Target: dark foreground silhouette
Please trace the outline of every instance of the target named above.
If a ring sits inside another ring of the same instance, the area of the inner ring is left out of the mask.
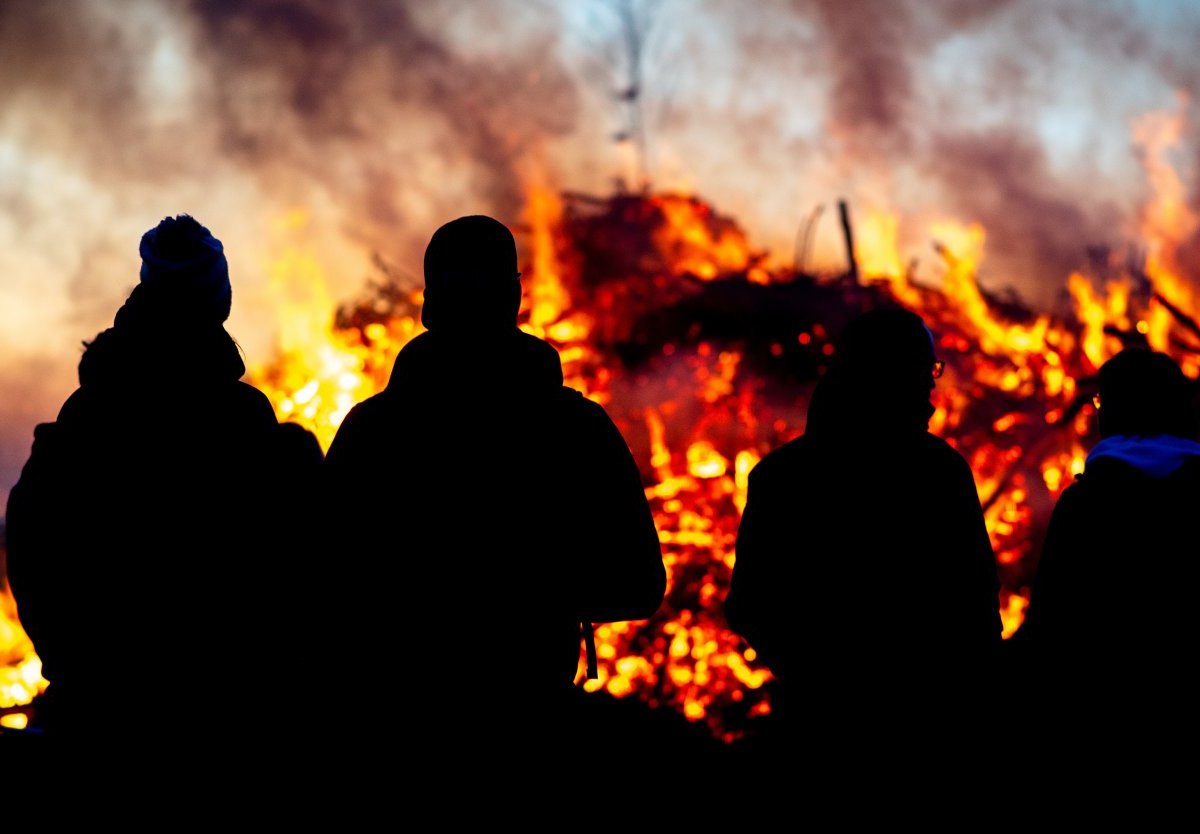
[[[724,609],[731,627],[753,646],[778,679],[773,688],[774,713],[762,734],[774,753],[813,756],[874,756],[905,738],[927,744],[954,734],[976,743],[990,714],[983,694],[993,683],[985,677],[1001,639],[997,573],[972,475],[963,457],[925,429],[933,410],[929,397],[941,370],[930,333],[917,315],[897,308],[867,312],[847,326],[833,365],[813,392],[805,434],[766,456],[751,473],[748,500],[738,533],[736,563]]]
[[[364,732],[404,738],[419,760],[445,759],[457,766],[514,757],[524,751],[562,771],[570,762],[544,753],[597,757],[629,740],[627,709],[610,710],[574,685],[581,652],[581,624],[649,618],[663,601],[665,575],[658,539],[637,466],[620,433],[601,407],[565,386],[557,351],[516,327],[521,292],[514,240],[502,223],[473,215],[450,222],[434,233],[426,253],[423,322],[428,329],[401,350],[386,390],[352,409],[328,451],[326,465],[333,493],[331,573],[335,614],[347,627],[347,658],[362,686],[356,716]]]
[[[1025,622],[1014,639],[1023,672],[1031,677],[1030,723],[1051,742],[1084,735],[1096,743],[1158,738],[1195,739],[1194,700],[1196,693],[1192,663],[1198,643],[1196,588],[1200,573],[1200,539],[1196,528],[1200,505],[1200,458],[1195,409],[1196,387],[1166,355],[1135,347],[1117,354],[1099,369],[1099,421],[1102,440],[1089,453],[1083,473],[1063,492],[1053,512],[1038,567]]]
[[[311,434],[296,426],[279,427],[266,396],[238,379],[246,372],[238,347],[223,326],[232,305],[228,269],[220,242],[191,217],[166,218],[141,239],[141,279],[108,328],[88,344],[79,365],[79,387],[63,405],[55,421],[37,426],[31,454],[7,505],[8,572],[21,619],[42,660],[50,687],[37,704],[35,728],[49,738],[180,744],[237,737],[245,749],[286,733],[296,717],[303,635],[292,546],[303,516],[293,489],[299,476],[311,476],[321,452]]]

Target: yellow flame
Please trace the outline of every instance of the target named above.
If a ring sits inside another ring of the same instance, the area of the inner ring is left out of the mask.
[[[707,281],[724,275],[745,272],[752,266],[752,255],[743,235],[733,224],[719,222],[705,204],[690,197],[679,195],[661,195],[653,199],[666,221],[653,232],[659,248],[670,255],[670,265],[676,274],[692,274]],[[757,280],[762,281],[763,275],[759,274]]]
[[[0,575],[0,708],[8,708],[30,704],[36,696],[45,691],[49,683],[41,674],[42,665],[28,636],[20,625],[16,604],[9,588]]]
[[[748,495],[749,475],[761,458],[752,450],[743,450],[738,452],[735,458],[735,489],[734,502],[739,514],[744,511]]]
[[[544,187],[532,186],[527,191],[525,218],[531,229],[533,274],[524,279],[525,307],[528,311],[528,324],[530,332],[540,337],[547,337],[547,328],[558,321],[570,306],[570,296],[563,284],[554,243],[554,230],[561,222],[562,205],[554,191]],[[559,329],[560,335],[571,335]]]
[[[1093,366],[1098,369],[1105,360],[1105,340],[1104,328],[1107,316],[1105,306],[1098,297],[1090,281],[1080,273],[1072,273],[1068,279],[1068,289],[1075,302],[1077,315],[1084,328],[1081,341],[1084,352]]]
[[[1029,601],[1028,597],[1017,593],[1011,593],[1001,609],[1002,631],[1002,639],[1009,639],[1019,628],[1024,620]]]
[[[703,386],[701,395],[705,402],[714,403],[733,392],[734,388],[734,380],[741,357],[741,353],[734,351],[723,351],[718,354],[715,373],[705,365],[701,365],[697,370],[697,379]],[[701,352],[704,356],[707,345],[701,345]]]
[[[686,453],[689,472],[695,477],[703,479],[718,478],[725,474],[728,467],[728,462],[715,448],[712,444],[706,441],[698,441],[689,446]]]
[[[1180,145],[1187,122],[1188,98],[1181,94],[1177,111],[1151,113],[1136,119],[1133,126],[1134,140],[1141,152],[1142,162],[1153,192],[1153,198],[1143,209],[1141,221],[1142,233],[1148,246],[1146,272],[1153,284],[1155,291],[1172,304],[1194,316],[1198,310],[1196,287],[1184,279],[1185,271],[1180,261],[1180,252],[1185,242],[1194,238],[1200,228],[1200,216],[1189,205],[1187,188],[1168,155]],[[1150,323],[1151,344],[1162,350],[1168,345],[1163,326],[1169,319],[1161,319],[1157,322],[1152,319]]]
[[[28,716],[23,713],[14,713],[0,716],[0,726],[8,727],[12,729],[23,730],[28,726]]]
[[[1046,347],[1045,337],[1049,324],[1048,317],[1039,317],[1032,326],[1004,323],[994,318],[976,282],[978,267],[982,260],[986,235],[984,228],[978,223],[964,225],[955,221],[938,221],[931,226],[931,233],[940,246],[947,265],[943,291],[974,329],[980,341],[980,347],[989,354],[1008,353],[1011,357],[1043,352]]]
[[[293,236],[282,242],[279,254],[268,266],[269,287],[279,314],[279,357],[270,364],[253,368],[248,379],[269,397],[279,419],[297,422],[314,432],[322,447],[327,449],[341,423],[353,405],[384,389],[398,350],[423,329],[415,317],[397,316],[385,323],[372,323],[361,330],[335,328],[333,318],[336,307],[328,290],[323,270],[317,258],[292,238],[300,238],[307,221],[303,211],[289,212],[275,225]],[[413,293],[414,303],[420,294]]]
[[[861,275],[865,281],[885,280],[896,299],[909,306],[920,305],[920,293],[909,283],[906,270],[900,255],[898,241],[899,219],[898,215],[877,210],[868,210],[864,218],[855,227],[855,255]]]
[[[671,477],[672,473],[670,469],[671,459],[671,454],[665,439],[665,424],[657,409],[650,408],[646,410],[645,418],[651,445],[651,463],[662,481]]]

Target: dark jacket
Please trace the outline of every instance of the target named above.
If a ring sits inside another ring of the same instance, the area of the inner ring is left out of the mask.
[[[376,685],[393,680],[407,692],[488,692],[485,703],[496,704],[508,693],[517,700],[571,686],[580,660],[580,623],[646,619],[655,613],[664,595],[665,575],[658,539],[637,466],[623,438],[602,408],[564,385],[559,355],[548,344],[514,328],[488,333],[425,332],[400,352],[387,389],[353,408],[340,428],[326,458],[336,497],[334,557],[342,616],[349,627],[359,674]]]
[[[1134,438],[1115,436],[1103,440],[1091,451],[1084,472],[1064,491],[1052,513],[1020,638],[1054,664],[1099,666],[1147,660],[1157,664],[1163,659],[1194,652],[1197,637],[1195,590],[1200,573],[1200,536],[1197,532],[1197,515],[1200,511],[1200,443],[1172,437]]]
[[[50,685],[40,715],[50,715],[55,730],[152,734],[247,723],[284,690],[284,645],[301,631],[286,600],[294,555],[285,544],[293,525],[281,500],[296,477],[281,486],[279,470],[297,472],[293,438],[282,435],[266,396],[239,380],[245,370],[236,344],[220,326],[181,332],[168,328],[118,327],[102,332],[84,353],[79,369],[80,386],[66,401],[55,421],[36,427],[33,448],[7,506],[8,570],[20,617],[42,659]]]
[[[1193,666],[1197,643],[1196,591],[1200,561],[1197,514],[1200,509],[1200,444],[1178,438],[1133,438],[1113,436],[1101,441],[1090,453],[1083,473],[1063,492],[1054,508],[1035,575],[1025,621],[1011,642],[1022,695],[1012,719],[1024,726],[1031,741],[1058,755],[1063,750],[1091,751],[1092,760],[1147,761],[1141,745],[1152,745],[1155,751],[1172,738],[1185,745],[1194,736],[1197,689]]]
[[[885,444],[865,438],[827,444],[806,434],[765,457],[751,473],[748,500],[737,536],[737,559],[724,611],[732,628],[744,637],[781,679],[823,666],[869,667],[932,653],[952,663],[967,662],[999,641],[998,582],[992,553],[971,473],[962,457],[941,440],[925,432],[890,438]]]
[[[971,471],[960,454],[924,429],[932,411],[927,390],[900,379],[852,377],[836,367],[824,376],[811,397],[806,433],[766,456],[751,472],[747,504],[738,531],[736,562],[724,611],[732,628],[749,642],[784,684],[797,679],[806,692],[871,690],[883,685],[893,694],[908,679],[922,682],[930,673],[974,669],[1000,643],[999,585],[992,551]]]

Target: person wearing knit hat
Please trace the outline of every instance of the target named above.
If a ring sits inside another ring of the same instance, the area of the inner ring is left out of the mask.
[[[221,241],[190,215],[165,218],[141,237],[139,280],[108,328],[87,343],[79,365],[79,386],[67,399],[55,420],[36,427],[32,452],[8,501],[7,518],[9,576],[22,620],[42,660],[49,690],[36,704],[35,724],[49,734],[69,741],[111,731],[111,721],[120,719],[123,740],[171,739],[195,729],[213,709],[196,673],[258,683],[254,691],[237,696],[241,707],[262,716],[261,699],[283,701],[277,659],[287,654],[288,632],[297,628],[280,587],[288,579],[269,558],[274,545],[288,549],[290,531],[303,529],[277,480],[286,471],[288,485],[304,492],[305,477],[316,477],[315,438],[281,430],[268,397],[240,379],[246,370],[239,347],[224,328],[233,301],[228,267]],[[114,655],[135,658],[138,684],[115,678]]]
[[[147,285],[169,287],[193,304],[198,316],[209,317],[216,322],[224,322],[230,315],[232,296],[228,265],[221,242],[206,228],[188,214],[165,218],[142,236],[139,247],[141,260],[140,282]]]

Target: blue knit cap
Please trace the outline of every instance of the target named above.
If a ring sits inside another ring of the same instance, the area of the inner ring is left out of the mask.
[[[166,217],[154,228],[146,232],[141,239],[139,250],[142,261],[140,279],[143,284],[170,284],[173,290],[194,298],[195,312],[213,315],[219,324],[228,318],[231,307],[231,287],[227,263],[221,242],[211,235],[208,229],[186,213],[173,217]]]

